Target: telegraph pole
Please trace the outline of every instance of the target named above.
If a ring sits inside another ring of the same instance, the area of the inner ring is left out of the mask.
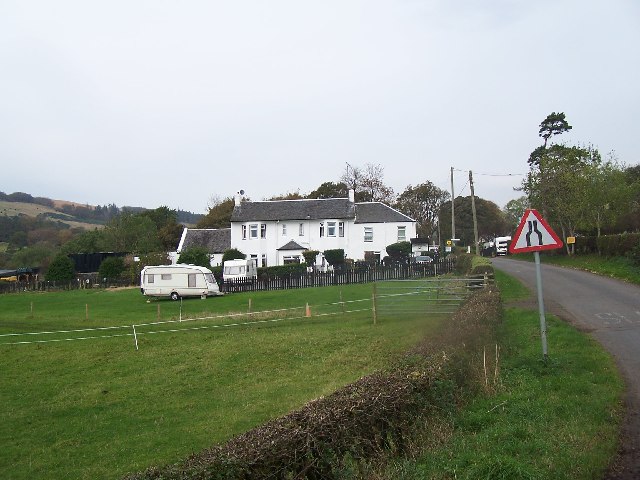
[[[472,207],[472,211],[474,230],[475,250],[475,254],[478,255],[480,254],[479,250],[479,246],[478,229],[475,202],[474,188],[473,181],[472,172],[470,169],[469,174],[469,178],[471,197]]]
[[[451,216],[452,216],[451,220],[452,224],[451,233],[452,244],[454,239],[456,238],[455,233],[455,225],[454,202],[455,198],[454,191],[454,176],[453,178],[454,173],[454,169],[455,168],[451,167]]]

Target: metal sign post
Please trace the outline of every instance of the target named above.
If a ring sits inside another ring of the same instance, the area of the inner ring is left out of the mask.
[[[557,249],[563,246],[562,242],[556,234],[536,210],[527,209],[524,214],[509,248],[509,253],[533,252],[536,266],[536,280],[541,336],[543,359],[546,362],[548,358],[547,341],[547,333],[543,294],[540,256],[539,252],[543,250]]]
[[[536,278],[537,292],[539,311],[539,315],[542,347],[543,359],[546,362],[548,358],[547,341],[546,335],[547,331],[543,296],[542,289],[542,283],[541,270],[540,255],[538,251],[534,251],[534,255],[536,268]]]

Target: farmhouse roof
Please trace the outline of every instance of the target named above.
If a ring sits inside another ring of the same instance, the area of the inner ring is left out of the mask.
[[[231,222],[240,222],[261,220],[263,221],[341,219],[354,218],[355,214],[354,203],[350,202],[348,198],[333,198],[331,199],[313,199],[243,202],[235,206],[231,218]]]
[[[302,246],[293,240],[291,240],[286,244],[276,250],[282,251],[287,250],[305,250],[305,247]]]
[[[414,222],[413,219],[392,208],[385,204],[378,202],[366,202],[362,203],[357,203],[355,207],[356,210],[355,223],[359,224],[368,223],[380,223],[403,222]]]
[[[184,238],[181,244],[181,251],[187,248],[198,247],[204,248],[210,253],[222,253],[231,248],[231,228],[219,229],[199,229],[187,228],[185,234]]]

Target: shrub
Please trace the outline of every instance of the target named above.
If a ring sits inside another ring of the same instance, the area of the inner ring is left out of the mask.
[[[323,252],[326,260],[330,265],[334,267],[339,266],[345,263],[345,258],[344,249],[330,249]]]
[[[306,250],[302,252],[302,254],[305,260],[305,263],[309,266],[314,266],[316,262],[316,258],[319,253],[319,251],[315,250]]]
[[[246,259],[246,255],[237,249],[235,248],[230,248],[232,249],[227,249],[223,254],[222,261],[224,262],[228,260]]]
[[[393,262],[399,262],[406,263],[411,255],[411,243],[407,241],[399,242],[387,246],[386,250],[389,256]]]
[[[117,257],[109,257],[103,260],[99,268],[99,278],[103,279],[105,278],[108,280],[115,280],[120,278],[125,269],[124,259],[121,257]]]
[[[307,264],[303,263],[292,263],[290,264],[280,265],[276,266],[259,268],[258,273],[259,276],[267,276],[280,277],[292,275],[301,275],[307,272]]]
[[[67,255],[59,255],[53,259],[46,274],[46,280],[57,282],[69,282],[75,278],[75,271],[74,262]]]

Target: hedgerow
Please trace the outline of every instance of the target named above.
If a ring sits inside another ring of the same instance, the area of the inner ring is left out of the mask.
[[[473,391],[486,383],[482,378],[481,346],[494,339],[494,327],[501,317],[501,305],[498,292],[485,289],[473,295],[443,327],[436,338],[426,339],[406,354],[387,370],[368,375],[328,396],[310,402],[299,409],[231,439],[226,443],[195,454],[180,463],[162,467],[156,467],[125,477],[130,480],[203,479],[244,479],[267,478],[326,479],[339,478],[344,470],[391,455],[403,454],[411,449],[417,426],[453,410],[466,392]]]

